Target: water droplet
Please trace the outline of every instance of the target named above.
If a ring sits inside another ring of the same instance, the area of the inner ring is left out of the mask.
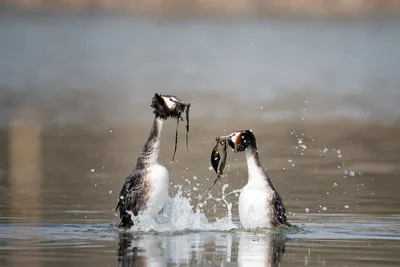
[[[349,205],[347,205],[343,206],[347,209],[349,208]]]
[[[309,209],[307,208],[305,208],[306,213],[310,212],[309,211]]]
[[[95,173],[95,169],[91,169],[92,174],[94,171]]]
[[[325,153],[329,152],[328,151],[328,148],[325,147],[322,152]]]
[[[112,190],[111,191],[110,189],[109,194],[112,194]]]
[[[322,210],[325,211],[327,210],[327,207],[323,207]]]
[[[197,176],[194,175],[192,178],[195,180],[197,180]]]
[[[350,176],[354,176],[355,174],[355,172],[354,171],[350,171]]]

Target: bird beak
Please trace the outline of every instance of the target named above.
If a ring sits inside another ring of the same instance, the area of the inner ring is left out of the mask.
[[[224,141],[227,141],[229,146],[236,152],[236,145],[232,140],[232,134],[225,136],[220,136],[216,138],[216,141],[220,143]]]

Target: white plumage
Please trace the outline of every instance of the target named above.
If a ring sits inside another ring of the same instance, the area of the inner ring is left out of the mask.
[[[156,163],[149,167],[149,174],[148,174],[150,186],[150,190],[148,193],[149,200],[148,201],[146,210],[143,212],[149,214],[153,216],[157,215],[163,208],[164,204],[168,197],[169,175],[168,170],[162,164]]]

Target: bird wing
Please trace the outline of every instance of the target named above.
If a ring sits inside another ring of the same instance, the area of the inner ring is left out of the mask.
[[[139,212],[144,206],[143,176],[143,172],[140,172],[136,170],[127,177],[125,182],[120,192],[116,210],[119,210],[121,221],[121,226],[130,226],[134,223],[132,223],[130,214],[126,211],[131,211],[136,217]]]
[[[286,226],[290,226],[290,225],[287,221],[286,212],[285,207],[281,198],[277,191],[274,192],[274,196],[275,202],[274,200],[275,209],[275,213],[278,223],[279,223]]]

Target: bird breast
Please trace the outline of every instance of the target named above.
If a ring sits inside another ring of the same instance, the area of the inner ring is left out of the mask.
[[[168,197],[169,175],[168,170],[162,165],[158,164],[154,164],[150,166],[146,179],[147,181],[145,184],[145,189],[147,192],[147,197],[148,201],[146,207],[147,205],[147,213],[153,216],[157,215],[159,211],[163,208],[164,204]]]
[[[241,191],[239,199],[239,213],[240,221],[242,225],[245,229],[251,229],[258,228],[271,227],[271,211],[270,207],[272,202],[270,190],[263,188],[256,188],[246,185]]]

